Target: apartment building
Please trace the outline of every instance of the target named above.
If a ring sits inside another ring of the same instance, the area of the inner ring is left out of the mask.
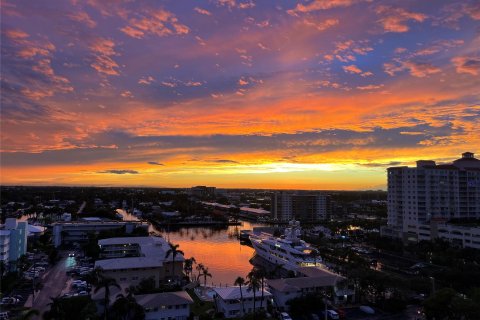
[[[83,220],[58,222],[53,224],[53,241],[55,248],[63,244],[69,244],[87,242],[89,233],[98,233],[102,231],[124,228],[126,233],[130,233],[134,230],[139,227],[146,229],[148,229],[148,223],[139,221],[113,221],[96,218],[84,218]]]
[[[100,260],[95,261],[95,267],[101,268],[106,275],[117,280],[119,284],[127,283],[133,285],[137,285],[144,279],[153,278],[157,288],[161,284],[173,279],[180,279],[183,275],[183,265],[184,259],[183,255],[178,254],[173,261],[171,255],[167,256],[167,253],[170,247],[167,241],[162,237],[120,237],[99,240],[98,243],[101,251]]]
[[[0,230],[0,259],[5,265],[9,265],[9,270],[16,270],[16,262],[21,256],[26,254],[27,250],[28,222],[22,221],[18,221],[14,218],[7,218],[4,224]]]
[[[289,221],[293,219],[305,222],[308,221],[316,221],[328,219],[329,209],[329,198],[326,194],[317,192],[295,191],[297,192],[285,191],[280,191],[278,192],[274,192],[271,198],[271,212],[272,218],[281,221]]]
[[[475,247],[480,248],[480,239],[471,239],[477,234],[476,227],[467,227],[449,222],[465,219],[480,219],[480,160],[475,158],[473,153],[465,151],[460,159],[455,160],[450,164],[438,164],[430,160],[418,160],[415,167],[394,167],[388,168],[388,223],[386,227],[382,228],[382,234],[411,241],[430,240],[439,237],[459,243],[460,233],[462,246]]]

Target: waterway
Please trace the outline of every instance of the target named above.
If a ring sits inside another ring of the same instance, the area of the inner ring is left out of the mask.
[[[207,278],[207,285],[223,286],[232,284],[238,276],[246,277],[253,267],[249,260],[253,257],[254,253],[253,248],[240,244],[237,236],[242,229],[251,229],[262,224],[243,221],[243,226],[228,226],[223,229],[204,227],[184,227],[174,230],[170,228],[160,230],[150,225],[149,231],[164,237],[172,243],[179,244],[179,249],[184,252],[186,258],[194,257],[197,263],[202,263],[213,276]],[[120,209],[116,211],[123,216],[124,220],[138,220],[137,217]],[[195,270],[194,274],[199,274]]]

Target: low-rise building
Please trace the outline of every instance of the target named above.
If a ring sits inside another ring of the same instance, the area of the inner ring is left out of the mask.
[[[241,316],[244,308],[246,314],[253,312],[254,304],[254,295],[255,297],[255,310],[267,310],[267,301],[272,297],[271,293],[266,290],[263,291],[263,302],[262,299],[262,294],[261,290],[255,290],[257,291],[250,290],[246,287],[242,287],[240,292],[240,287],[232,286],[233,287],[217,288],[213,288],[215,295],[215,303],[217,311],[223,313],[226,318],[233,318]],[[242,295],[243,297],[243,307],[242,304]]]
[[[162,319],[179,320],[187,320],[190,315],[190,305],[193,304],[193,300],[186,291],[179,291],[175,292],[168,292],[151,294],[137,295],[135,296],[137,303],[143,307],[145,311],[145,320],[158,320]]]
[[[180,279],[183,275],[183,265],[184,259],[183,255],[179,254],[172,261],[172,255],[166,255],[170,247],[167,241],[162,237],[122,237],[120,238],[112,238],[99,240],[98,242],[101,252],[100,257],[104,259],[95,261],[95,267],[103,268],[103,273],[109,277],[114,278],[119,284],[128,283],[132,285],[138,285],[143,279],[154,278],[156,288],[161,284],[167,282],[172,279]]]
[[[159,320],[163,319],[178,320],[187,320],[190,315],[190,305],[193,304],[193,300],[186,291],[178,291],[176,292],[168,292],[148,294],[141,294],[133,296],[135,300],[145,311],[145,320]],[[98,314],[102,314],[104,310],[104,301],[105,293],[104,288],[100,288],[97,292],[92,293],[91,298],[96,304]],[[129,285],[127,284],[120,284],[120,288],[114,287],[110,287],[110,297],[109,305],[111,306],[115,301],[115,297],[120,295],[127,296]]]
[[[350,302],[354,300],[354,290],[346,285],[344,277],[324,269],[309,267],[303,267],[296,270],[300,277],[267,280],[268,289],[273,296],[274,301],[277,308],[288,311],[289,307],[288,302],[293,299],[311,294],[322,294],[327,292],[334,295],[331,296],[333,304]]]
[[[90,233],[98,233],[102,231],[124,228],[126,233],[130,233],[139,227],[146,229],[148,229],[148,223],[139,221],[111,221],[99,219],[95,220],[90,218],[89,220],[66,222],[58,222],[53,224],[53,241],[55,248],[63,244],[69,244],[86,242]]]

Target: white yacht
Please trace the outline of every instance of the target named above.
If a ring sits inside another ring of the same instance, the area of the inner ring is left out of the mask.
[[[322,267],[322,260],[318,253],[318,251],[307,243],[299,238],[301,231],[300,225],[298,221],[291,221],[285,231],[283,236],[279,237],[275,237],[268,233],[252,234],[249,236],[257,255],[269,262],[278,265],[282,265],[283,269],[294,271],[300,267]]]

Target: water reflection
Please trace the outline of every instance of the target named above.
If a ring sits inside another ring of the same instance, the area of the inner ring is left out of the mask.
[[[151,225],[149,231],[163,236],[172,243],[179,244],[182,251],[184,251],[186,258],[194,257],[197,263],[201,263],[208,267],[212,277],[207,279],[207,284],[222,285],[233,285],[234,280],[239,276],[245,277],[252,268],[249,260],[253,257],[254,251],[251,247],[241,245],[237,237],[242,229],[251,229],[262,224],[256,224],[244,221],[242,226],[232,226],[221,228],[208,228],[204,227],[184,228],[180,228],[174,229],[170,226],[163,229],[157,229]],[[121,210],[117,211],[124,216],[124,220],[138,220],[138,218]]]

